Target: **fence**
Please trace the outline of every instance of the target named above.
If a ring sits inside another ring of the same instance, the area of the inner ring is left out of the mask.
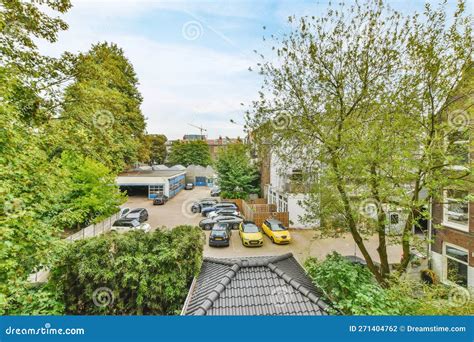
[[[96,236],[108,231],[109,231],[114,221],[118,219],[120,213],[118,212],[108,218],[99,223],[91,225],[67,237],[66,240],[73,241]]]
[[[92,237],[102,234],[110,230],[112,226],[113,222],[119,218],[120,212],[117,212],[108,218],[97,224],[93,224],[65,238],[66,241],[74,241]],[[32,274],[28,278],[30,282],[34,283],[41,282],[46,282],[49,275],[49,269],[44,269]]]
[[[244,200],[230,200],[236,203],[246,219],[255,222],[256,225],[260,227],[266,219],[273,218],[281,221],[284,226],[289,227],[289,212],[277,212],[276,205],[272,204],[266,204],[266,200],[262,198],[258,198],[258,199],[246,201]]]

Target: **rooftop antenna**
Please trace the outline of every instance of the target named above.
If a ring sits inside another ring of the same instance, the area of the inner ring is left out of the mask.
[[[187,124],[193,127],[198,128],[200,131],[201,138],[202,137],[204,136],[203,132],[207,132],[207,129],[206,129],[201,126],[199,126],[192,124],[189,123]]]

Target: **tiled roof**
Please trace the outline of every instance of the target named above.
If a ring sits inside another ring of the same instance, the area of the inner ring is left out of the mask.
[[[205,258],[199,276],[193,283],[182,313],[184,315],[327,315],[327,305],[320,297],[319,293],[291,253],[285,255],[270,257],[255,257],[231,259]]]

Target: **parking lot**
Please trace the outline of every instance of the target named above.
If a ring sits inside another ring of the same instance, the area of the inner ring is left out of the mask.
[[[344,237],[317,239],[313,230],[291,230],[292,242],[287,245],[275,245],[265,236],[263,247],[244,247],[240,241],[238,231],[234,230],[232,236],[230,246],[218,248],[208,246],[207,241],[209,232],[205,230],[206,242],[204,249],[204,255],[214,257],[230,257],[276,255],[292,252],[301,263],[309,256],[322,258],[333,250],[345,255],[355,255],[362,256],[349,234]],[[131,196],[125,205],[131,208],[143,207],[149,211],[149,223],[153,230],[157,228],[170,229],[179,225],[197,225],[203,217],[199,214],[192,214],[190,208],[193,202],[204,197],[209,197],[209,187],[197,187],[192,190],[184,190],[168,201],[165,205],[153,206],[152,201],[142,196]],[[399,245],[388,247],[389,262],[394,263],[399,261],[402,251]],[[378,243],[376,235],[366,240],[366,245],[373,258],[378,261],[378,256],[376,250]]]

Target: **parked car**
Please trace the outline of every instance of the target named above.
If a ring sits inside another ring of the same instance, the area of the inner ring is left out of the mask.
[[[228,223],[232,230],[233,229],[238,229],[241,222],[243,222],[243,219],[239,217],[227,216],[217,216],[213,218],[208,218],[204,219],[199,222],[199,226],[203,229],[209,230],[213,227],[215,223]]]
[[[192,206],[191,209],[191,210],[193,213],[197,213],[201,212],[203,208],[206,208],[211,207],[217,204],[218,203],[216,200],[212,199],[213,200],[206,199],[195,202]]]
[[[221,192],[220,188],[216,187],[215,187],[211,189],[210,194],[211,197],[219,197],[221,193]]]
[[[254,222],[250,221],[243,221],[239,226],[239,234],[243,245],[248,247],[253,246],[259,247],[263,245],[263,234],[259,228]]]
[[[192,183],[186,183],[185,188],[183,189],[188,190],[192,190],[194,188],[194,184]]]
[[[130,212],[130,208],[126,207],[122,208],[120,208],[119,217],[120,218],[124,217],[125,216]]]
[[[232,231],[230,227],[230,224],[221,222],[214,224],[214,225],[210,233],[209,238],[209,246],[229,246],[232,233]]]
[[[273,219],[268,219],[263,222],[262,227],[263,232],[268,236],[273,243],[280,244],[287,244],[291,242],[291,236],[288,230],[279,220]]]
[[[239,216],[240,218],[240,212],[237,210],[233,208],[223,208],[225,209],[221,209],[209,212],[207,215],[208,218],[210,218],[221,215],[226,216]]]
[[[141,223],[136,219],[119,219],[114,222],[110,230],[113,231],[121,233],[124,232],[132,230],[142,230],[146,232],[150,231],[151,227],[148,223]]]
[[[148,220],[148,213],[146,209],[144,208],[134,208],[136,209],[132,209],[125,217],[127,219],[137,219],[140,223]]]
[[[218,203],[213,206],[205,208],[204,207],[201,211],[202,216],[206,217],[208,213],[221,209],[231,209],[238,210],[238,208],[236,204],[232,202],[220,202],[222,203]]]
[[[157,195],[154,199],[153,201],[153,205],[162,205],[166,203],[169,199],[169,197],[165,195]]]

